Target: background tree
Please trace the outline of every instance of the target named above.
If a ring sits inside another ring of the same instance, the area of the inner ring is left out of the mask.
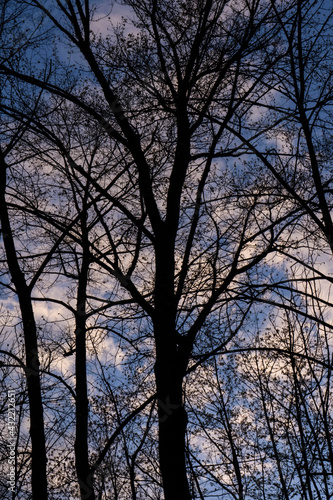
[[[21,253],[15,246],[13,231],[5,195],[6,191],[9,166],[7,162],[7,157],[16,146],[26,129],[26,125],[22,123],[13,131],[13,121],[5,119],[1,126],[0,169],[0,211],[1,231],[9,274],[11,279],[12,287],[15,291],[20,309],[25,347],[25,361],[23,365],[26,374],[30,421],[30,434],[32,445],[32,463],[31,480],[36,496],[42,499],[47,498],[46,459],[44,423],[41,395],[41,388],[37,334],[37,329],[31,299],[31,292],[34,285],[24,273],[20,264]],[[19,6],[9,0],[1,3],[0,34],[2,44],[1,63],[9,63],[13,67],[24,62],[27,50],[31,50],[43,37],[43,33],[37,34],[29,32],[29,28],[22,30],[20,24],[22,17],[27,14],[27,9],[23,6]],[[15,88],[5,76],[1,78],[1,94],[7,93],[7,101],[15,100]],[[38,19],[34,28],[38,28]]]

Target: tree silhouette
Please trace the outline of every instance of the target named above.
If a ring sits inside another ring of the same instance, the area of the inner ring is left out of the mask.
[[[120,435],[126,464],[127,492],[122,494],[119,479],[112,482],[115,499],[128,494],[138,499],[136,471],[141,465],[138,456],[158,441],[159,471],[156,475],[146,452],[142,474],[150,477],[154,488],[162,486],[165,499],[187,499],[210,494],[202,485],[202,470],[209,470],[188,445],[188,411],[198,419],[200,412],[190,394],[195,393],[196,379],[209,384],[220,397],[216,410],[221,421],[223,451],[230,481],[210,470],[212,479],[232,498],[245,499],[255,487],[243,465],[246,456],[239,452],[239,433],[243,431],[221,382],[217,359],[230,348],[248,354],[250,347],[239,340],[260,304],[280,308],[327,327],[327,321],[316,316],[311,300],[322,300],[316,290],[304,291],[305,281],[278,266],[278,258],[286,254],[297,263],[302,260],[294,249],[305,244],[307,268],[316,274],[312,244],[315,225],[328,238],[332,234],[329,210],[329,168],[321,173],[312,133],[315,122],[322,120],[330,101],[330,83],[326,57],[329,16],[315,26],[312,21],[323,7],[302,2],[226,1],[187,2],[127,1],[131,16],[108,33],[98,33],[98,7],[78,0],[58,1],[53,6],[32,0],[29,9],[45,21],[35,29],[48,39],[48,46],[33,47],[22,61],[2,56],[0,72],[6,83],[1,109],[5,127],[2,173],[9,172],[8,180],[2,183],[2,231],[13,236],[6,243],[6,262],[23,309],[42,302],[56,304],[66,313],[68,332],[59,327],[57,347],[51,354],[51,340],[41,336],[41,348],[48,346],[53,373],[61,357],[75,356],[75,390],[71,378],[58,380],[67,385],[75,406],[75,463],[81,499],[102,497],[107,479],[119,465],[108,454]],[[250,359],[257,374],[256,387],[271,444],[266,456],[276,462],[283,498],[292,498],[271,424],[272,394],[261,360],[286,356],[284,347],[269,344]],[[127,379],[127,398],[138,398],[137,406],[128,405],[128,417],[123,417],[124,400],[119,385],[111,383],[100,345],[107,339],[126,346],[132,380]],[[306,407],[298,362],[315,362],[309,355],[288,346],[294,404],[300,413]],[[303,466],[307,475],[302,494],[314,498],[310,484],[309,452],[303,443],[301,466],[297,457],[294,461],[301,484]],[[306,84],[318,84],[319,67],[328,74],[316,106],[309,108]],[[99,401],[108,406],[119,428],[111,433],[103,412],[95,410]],[[23,228],[33,228],[39,239],[44,234],[46,249],[33,248]],[[38,352],[36,331],[33,346],[25,335],[25,353]],[[280,140],[282,126],[288,146],[271,147],[272,140]],[[264,464],[256,485],[265,497]],[[304,436],[302,413],[295,415],[300,436]],[[46,485],[43,495],[33,481],[33,498],[46,498]],[[125,423],[133,425],[132,441],[123,431]],[[30,411],[42,411],[42,398],[37,405],[30,401]],[[21,261],[21,282],[15,281],[15,270]],[[207,382],[197,374],[201,369],[213,378]],[[62,289],[62,296],[51,293],[52,283]],[[27,276],[31,276],[29,294],[20,299],[27,285]],[[96,382],[106,390],[102,397],[96,389]],[[326,418],[325,441],[330,434]],[[304,217],[312,223],[303,229]],[[40,386],[30,394],[42,394]],[[69,53],[56,55],[58,48]],[[30,294],[38,284],[38,294]]]

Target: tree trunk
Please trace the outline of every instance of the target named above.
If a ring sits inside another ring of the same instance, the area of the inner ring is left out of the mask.
[[[33,500],[47,500],[47,462],[45,444],[45,437],[43,411],[41,392],[41,388],[37,342],[37,331],[29,293],[21,290],[18,294],[21,309],[26,351],[26,372],[28,396],[30,413],[30,431],[32,450],[32,488]]]
[[[188,360],[182,356],[181,347],[178,343],[175,327],[176,323],[176,311],[174,295],[173,263],[174,255],[172,247],[166,237],[157,255],[156,266],[155,301],[155,311],[154,328],[156,348],[156,355],[155,372],[157,396],[159,423],[159,452],[160,464],[165,500],[190,500],[191,498],[186,472],[185,441],[187,422],[187,416],[182,399],[182,384]]]
[[[80,489],[80,496],[81,500],[95,500],[93,484],[93,473],[89,466],[88,441],[88,402],[87,389],[86,366],[86,355],[85,322],[85,318],[78,316],[76,323],[76,395],[76,428],[75,451],[76,470]]]
[[[30,419],[30,430],[32,454],[31,476],[32,486],[32,496],[33,500],[47,500],[47,474],[46,470],[47,462],[45,444],[45,436],[39,365],[37,335],[37,331],[31,299],[31,292],[26,282],[25,277],[19,265],[5,197],[6,181],[6,162],[2,159],[0,167],[0,216],[7,262],[12,281],[15,287],[21,311],[26,357],[26,375],[29,405]]]
[[[86,346],[86,312],[87,288],[90,256],[89,251],[89,244],[86,226],[86,215],[84,212],[81,217],[81,221],[83,244],[83,251],[81,268],[79,274],[77,297],[76,326],[75,332],[76,342],[76,427],[75,454],[76,468],[80,492],[80,496],[81,500],[95,500],[95,496],[93,484],[93,477],[94,473],[89,466],[88,439],[88,420],[89,410],[87,388]]]
[[[172,371],[172,367],[160,367],[157,360],[155,367],[159,422],[159,445],[160,465],[165,496],[165,500],[190,500],[191,498],[186,472],[185,449],[185,440],[187,421],[187,414],[182,402],[182,377],[175,377]]]

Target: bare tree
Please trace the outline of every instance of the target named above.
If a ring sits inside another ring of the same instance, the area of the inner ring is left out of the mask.
[[[189,499],[202,490],[199,482],[192,488],[188,481],[186,457],[187,414],[184,397],[184,385],[187,375],[230,343],[240,333],[254,303],[282,304],[275,300],[283,288],[281,283],[267,283],[272,269],[267,259],[274,253],[283,251],[291,231],[305,214],[323,230],[323,224],[311,205],[315,199],[312,190],[306,201],[284,175],[285,163],[278,171],[271,158],[285,159],[274,151],[262,151],[259,145],[277,131],[280,122],[293,123],[299,115],[303,121],[308,116],[273,104],[273,96],[287,70],[295,85],[299,81],[291,63],[297,59],[291,55],[301,46],[293,43],[294,34],[301,31],[303,2],[225,1],[180,3],[128,2],[134,19],[128,29],[119,25],[110,36],[93,32],[98,13],[86,2],[76,1],[58,2],[49,9],[43,3],[32,0],[33,12],[43,13],[63,46],[76,53],[76,66],[72,71],[69,61],[61,60],[54,70],[50,61],[43,74],[33,75],[22,66],[1,60],[0,71],[11,82],[23,82],[29,89],[26,99],[31,108],[38,88],[45,96],[37,114],[29,116],[16,102],[6,98],[1,107],[4,114],[29,127],[30,152],[46,168],[56,162],[69,195],[66,201],[67,216],[62,219],[54,212],[26,199],[21,210],[56,228],[71,249],[69,258],[76,262],[76,304],[72,311],[75,317],[76,395],[76,465],[82,498],[95,498],[93,480],[113,441],[108,441],[93,464],[89,458],[88,442],[89,402],[87,372],[87,350],[88,318],[103,310],[107,332],[110,307],[116,307],[125,329],[116,333],[143,353],[148,366],[153,364],[158,412],[158,438],[160,469],[165,499]],[[225,454],[236,482],[227,491],[236,498],[245,499],[247,485],[242,475],[234,426],[223,397],[221,408],[230,454]],[[131,454],[125,439],[123,448],[128,466],[132,498],[136,496],[135,469],[144,438]],[[106,278],[109,291],[109,299],[90,293],[94,286],[93,275]],[[52,263],[61,269],[59,275],[66,276],[65,252],[62,246]],[[331,235],[326,204],[321,206],[327,235]],[[278,117],[269,124],[263,109],[272,109]],[[144,437],[150,428],[152,416],[147,410]],[[87,160],[92,144],[96,146],[92,161]],[[297,309],[285,299],[283,308]],[[305,193],[308,184],[297,181]],[[301,158],[299,149],[296,155],[298,165]],[[137,332],[131,332],[133,321]]]

